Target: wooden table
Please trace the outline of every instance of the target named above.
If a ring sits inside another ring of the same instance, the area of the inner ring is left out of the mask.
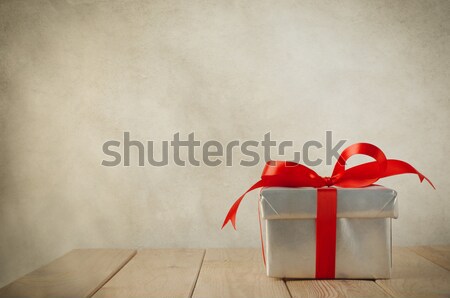
[[[286,297],[450,297],[450,246],[413,247],[409,248],[394,248],[394,258],[393,278],[388,280],[285,280],[266,277],[259,249],[154,249],[130,250],[120,249],[84,249],[74,250],[44,266],[0,289],[0,297],[121,297]]]

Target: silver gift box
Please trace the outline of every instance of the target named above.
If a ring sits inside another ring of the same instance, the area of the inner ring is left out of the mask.
[[[368,279],[389,278],[391,273],[392,259],[392,218],[397,218],[398,214],[396,191],[380,186],[371,186],[364,188],[337,188],[336,264],[335,269],[335,278],[350,279]],[[263,189],[260,196],[261,216],[263,220],[267,275],[272,277],[287,278],[315,278],[316,242],[315,226],[317,199],[317,188],[296,188],[272,187]]]

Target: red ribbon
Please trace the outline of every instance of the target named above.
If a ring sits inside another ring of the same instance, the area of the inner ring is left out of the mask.
[[[336,241],[336,231],[337,197],[337,189],[332,187],[328,188],[319,188],[317,194],[317,205],[316,228],[316,270],[315,275],[316,279],[335,278],[335,263]]]
[[[356,188],[369,186],[382,178],[402,174],[417,174],[421,182],[425,179],[434,189],[432,182],[409,164],[399,160],[387,159],[384,153],[377,147],[368,143],[357,143],[348,147],[341,153],[335,166],[331,177],[322,177],[310,168],[294,162],[282,161],[270,161],[266,163],[260,180],[253,185],[241,196],[235,202],[230,209],[223,223],[222,228],[230,221],[236,230],[236,214],[242,200],[248,192],[260,187],[311,187],[318,188],[316,227],[316,278],[334,278],[336,234],[336,189],[329,187],[336,186],[347,188]],[[359,154],[372,157],[375,161],[362,164],[345,170],[346,161],[352,156]]]

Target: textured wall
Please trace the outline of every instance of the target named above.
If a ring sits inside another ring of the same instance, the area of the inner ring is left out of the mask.
[[[409,161],[431,178],[438,188],[435,192],[412,176],[395,177],[382,183],[399,191],[400,215],[394,226],[394,240],[397,245],[449,243],[449,184],[450,104],[448,88],[450,84],[450,1],[259,1],[82,1],[68,0],[38,1],[2,0],[0,4],[1,177],[0,216],[0,286],[73,248],[86,247],[224,247],[259,245],[255,192],[244,202],[238,218],[238,231],[219,229],[226,211],[235,198],[259,176],[261,168],[227,167],[102,167],[102,143],[110,139],[121,139],[123,131],[130,131],[133,138],[144,140],[168,140],[178,130],[184,136],[193,130],[199,140],[261,139],[268,130],[278,140],[291,139],[300,145],[311,139],[324,140],[326,130],[332,130],[336,139],[373,142],[383,148],[389,157]],[[332,171],[328,165],[316,168],[323,175]],[[322,158],[325,152],[318,150],[315,155]]]

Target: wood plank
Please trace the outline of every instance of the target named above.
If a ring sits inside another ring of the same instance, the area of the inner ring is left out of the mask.
[[[294,280],[292,281],[287,281],[286,283],[290,292],[293,297],[300,297],[305,298],[312,297],[323,298],[327,297],[340,298],[360,297],[369,298],[391,297],[380,288],[374,281],[360,280]]]
[[[450,272],[419,255],[407,248],[394,248],[393,257],[393,273],[391,279],[383,280],[378,280],[375,282],[393,297],[442,297],[450,297]]]
[[[450,271],[450,245],[441,245],[439,246],[422,246],[412,247],[411,249],[418,254],[422,256],[436,264]]]
[[[106,297],[110,298],[119,297],[187,297],[191,296],[201,265],[204,255],[204,250],[198,249],[147,249],[138,251],[137,255],[119,272],[96,293],[93,297]]]
[[[6,286],[0,290],[0,297],[57,297],[61,298],[68,297],[89,297],[128,262],[135,255],[135,250],[117,249],[78,249],[72,251],[48,264],[30,273]]]
[[[261,256],[261,251],[258,249],[207,249],[205,257],[194,292],[193,297],[261,297],[291,297],[283,280],[267,277],[265,271]]]

